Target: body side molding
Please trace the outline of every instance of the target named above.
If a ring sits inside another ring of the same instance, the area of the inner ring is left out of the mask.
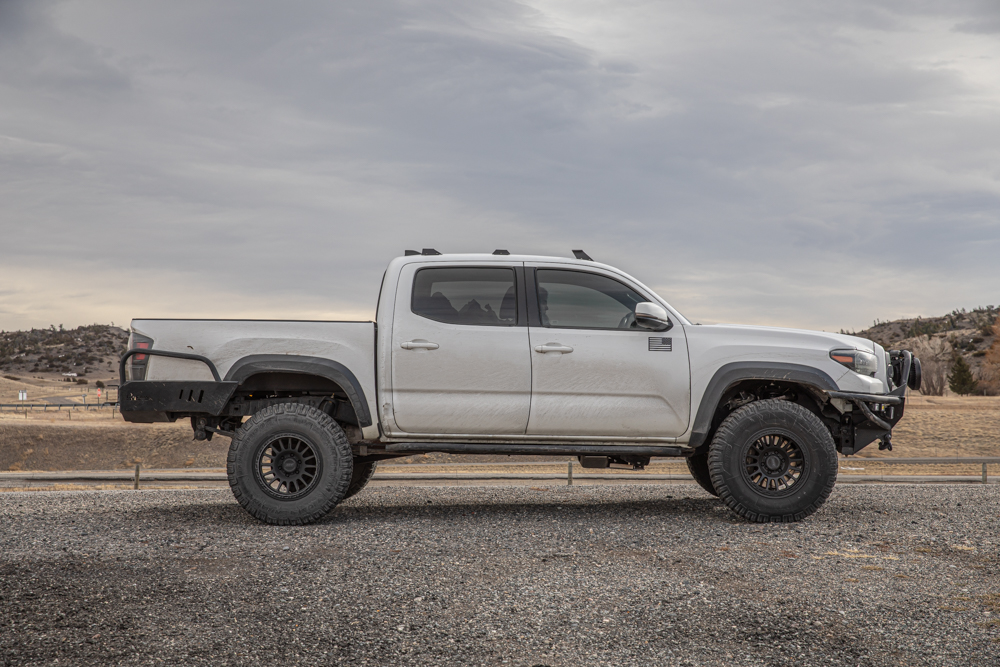
[[[834,380],[823,371],[805,365],[777,362],[758,362],[735,362],[724,365],[717,370],[710,381],[701,399],[689,442],[690,448],[698,448],[704,444],[710,431],[717,406],[724,393],[737,382],[745,380],[776,380],[808,385],[822,391],[836,391],[838,387]]]
[[[226,375],[225,380],[241,383],[251,376],[262,373],[281,372],[314,375],[329,379],[343,388],[354,409],[361,427],[371,426],[373,422],[367,401],[362,388],[355,375],[344,365],[326,358],[290,355],[265,355],[246,356],[233,364]]]

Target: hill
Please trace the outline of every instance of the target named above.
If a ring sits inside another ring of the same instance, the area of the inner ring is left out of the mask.
[[[0,373],[11,376],[27,376],[45,379],[62,379],[64,373],[76,373],[78,378],[86,379],[89,375],[107,378],[115,375],[119,359],[126,349],[128,332],[116,326],[96,324],[69,330],[53,326],[48,329],[33,329],[29,331],[0,332]]]
[[[873,340],[887,349],[909,349],[920,357],[924,371],[924,394],[940,395],[946,391],[947,377],[956,355],[961,355],[970,366],[980,385],[980,392],[992,395],[1000,394],[1000,368],[988,362],[990,349],[996,345],[995,353],[1000,361],[1000,343],[996,342],[1000,329],[1000,308],[992,305],[968,311],[961,309],[939,317],[906,319],[885,322],[877,321],[870,328],[856,332],[840,331]]]

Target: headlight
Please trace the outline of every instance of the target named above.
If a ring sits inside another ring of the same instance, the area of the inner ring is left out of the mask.
[[[877,370],[877,357],[873,354],[868,352],[857,350],[835,350],[830,353],[830,357],[834,360],[859,374],[869,376],[874,376]]]

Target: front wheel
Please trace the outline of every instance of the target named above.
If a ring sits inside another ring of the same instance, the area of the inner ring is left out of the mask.
[[[801,520],[814,512],[825,502],[835,485],[838,469],[837,453],[831,433],[816,415],[800,405],[781,400],[766,400],[749,404],[731,413],[719,427],[710,446],[708,462],[712,484],[725,504],[744,518],[756,522],[791,522]]]
[[[267,407],[256,413],[236,431],[232,440],[227,462],[227,472],[233,494],[247,512],[266,523],[285,525],[302,525],[318,520],[344,498],[352,479],[353,467],[351,448],[345,433],[333,419],[316,408],[301,404],[285,403]]]

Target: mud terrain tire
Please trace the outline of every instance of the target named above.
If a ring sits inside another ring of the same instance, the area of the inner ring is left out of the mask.
[[[321,411],[303,404],[284,403],[267,407],[256,413],[237,430],[232,440],[227,461],[227,473],[233,494],[246,511],[256,518],[267,523],[281,525],[303,525],[320,519],[343,499],[352,480],[353,462],[351,448],[345,433],[333,419]]]
[[[376,471],[377,465],[377,461],[371,461],[364,463],[355,461],[351,481],[343,500],[345,500],[359,493],[367,484]]]
[[[708,464],[708,452],[707,451],[686,457],[687,466],[694,480],[707,492],[713,496],[719,496],[712,482]]]
[[[800,520],[815,512],[828,498],[835,484],[838,470],[837,454],[831,433],[816,415],[800,405],[782,400],[765,400],[752,403],[736,410],[725,419],[717,431],[710,446],[708,464],[713,485],[723,502],[739,515],[753,522],[792,522]]]

